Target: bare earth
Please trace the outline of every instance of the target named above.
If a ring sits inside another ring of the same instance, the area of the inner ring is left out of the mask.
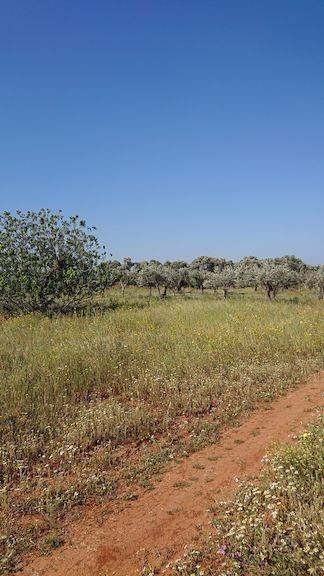
[[[201,532],[207,530],[210,519],[208,508],[216,502],[232,496],[237,485],[234,479],[254,477],[262,467],[261,458],[274,443],[292,441],[295,434],[314,418],[314,412],[321,407],[324,385],[324,370],[300,385],[293,391],[273,402],[265,409],[259,410],[237,428],[226,431],[219,442],[192,455],[180,463],[173,465],[154,489],[144,493],[135,501],[131,502],[122,511],[105,516],[98,513],[98,518],[89,517],[74,524],[70,529],[69,536],[71,544],[62,547],[50,556],[37,558],[19,574],[26,576],[133,576],[140,574],[146,561],[162,567],[169,561],[181,556],[185,545],[194,542]]]

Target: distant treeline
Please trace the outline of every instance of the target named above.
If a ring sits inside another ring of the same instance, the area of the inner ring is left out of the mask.
[[[128,257],[122,262],[107,260],[105,248],[99,245],[94,228],[89,228],[79,216],[64,217],[61,212],[53,213],[46,208],[36,212],[32,211],[24,212],[18,211],[13,216],[9,211],[0,215],[0,309],[6,313],[55,312],[66,312],[80,305],[86,299],[110,286],[119,284],[123,292],[128,285],[144,286],[151,292],[154,287],[162,298],[169,292],[180,293],[187,287],[198,288],[202,293],[205,289],[222,290],[225,299],[230,289],[236,287],[262,287],[271,300],[279,290],[305,285],[317,291],[322,299],[324,292],[324,266],[309,266],[294,256],[263,260],[250,256],[236,262],[209,256],[200,256],[189,264],[183,261],[168,261],[164,263],[154,260],[147,262],[132,262]]]
[[[265,290],[269,299],[274,298],[279,290],[298,287],[304,285],[318,290],[319,297],[323,298],[324,288],[324,266],[312,266],[308,265],[294,255],[285,256],[271,259],[260,259],[254,256],[248,256],[237,262],[210,256],[201,256],[188,263],[184,261],[167,261],[163,263],[156,260],[137,262],[132,262],[130,258],[125,258],[122,263],[116,260],[102,263],[107,286],[119,283],[123,292],[128,285],[135,285],[147,287],[150,293],[154,287],[160,296],[166,296],[168,291],[178,293],[187,287],[199,289],[203,293],[205,289],[222,290],[225,299],[230,289],[236,287],[253,287],[256,291],[259,287]]]

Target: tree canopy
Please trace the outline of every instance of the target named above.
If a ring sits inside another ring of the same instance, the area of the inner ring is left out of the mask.
[[[85,221],[76,216],[65,219],[61,212],[53,213],[46,208],[37,212],[29,211],[25,213],[18,210],[14,216],[5,211],[0,217],[0,306],[6,310],[13,312],[45,312],[52,309],[63,310],[80,302],[102,288],[102,279],[99,266],[103,256],[103,250],[100,246],[92,228],[87,227]]]

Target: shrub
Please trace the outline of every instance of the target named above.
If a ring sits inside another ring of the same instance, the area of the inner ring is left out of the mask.
[[[52,309],[63,310],[78,303],[102,287],[102,283],[99,265],[102,255],[99,244],[93,232],[93,228],[88,228],[85,222],[75,215],[65,220],[60,212],[52,213],[46,209],[36,212],[29,211],[25,213],[18,211],[15,216],[5,211],[0,217],[0,306],[5,310],[11,312],[46,312]]]

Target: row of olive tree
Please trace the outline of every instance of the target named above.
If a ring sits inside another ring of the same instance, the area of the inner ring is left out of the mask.
[[[150,296],[154,287],[160,296],[166,296],[168,290],[178,294],[184,288],[189,287],[198,289],[203,293],[206,288],[215,291],[222,290],[225,299],[230,289],[236,287],[251,287],[255,289],[263,288],[269,299],[274,299],[279,291],[304,285],[318,290],[319,296],[323,298],[323,267],[310,267],[294,256],[286,256],[282,258],[261,260],[254,257],[247,257],[237,263],[210,257],[199,257],[190,264],[181,261],[161,263],[154,260],[149,262],[133,263],[128,261],[122,264],[117,261],[107,263],[108,278],[110,284],[120,283],[123,293],[127,285],[136,285],[148,288]]]
[[[199,257],[189,264],[183,261],[168,261],[163,264],[157,261],[133,263],[127,258],[124,263],[106,260],[105,248],[100,246],[94,228],[90,228],[76,215],[65,220],[61,212],[53,213],[49,210],[43,209],[38,212],[29,211],[25,213],[18,211],[15,215],[5,212],[0,216],[0,308],[9,312],[32,312],[65,311],[75,307],[96,293],[112,285],[120,284],[123,293],[128,285],[136,285],[148,288],[150,295],[155,288],[161,297],[166,296],[168,292],[181,293],[185,287],[197,288],[202,292],[206,289],[222,290],[225,298],[231,288],[242,287],[263,288],[270,299],[274,298],[279,290],[305,285],[317,290],[320,297],[324,296],[324,267],[310,267],[294,256],[262,260],[255,257],[247,257],[237,263],[223,259],[206,256]]]

